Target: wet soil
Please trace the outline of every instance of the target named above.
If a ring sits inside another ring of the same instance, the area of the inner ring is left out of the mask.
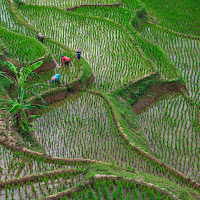
[[[132,110],[136,115],[140,114],[150,107],[152,105],[161,97],[164,95],[169,95],[169,97],[171,97],[175,96],[178,91],[181,91],[181,89],[179,85],[175,82],[169,83],[162,83],[162,82],[158,84],[153,84],[145,93],[144,95],[139,97],[137,102],[136,103],[132,105]]]

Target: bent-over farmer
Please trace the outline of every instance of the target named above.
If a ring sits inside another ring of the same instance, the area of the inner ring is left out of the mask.
[[[51,84],[53,81],[58,82],[59,82],[61,78],[61,75],[59,74],[54,74],[56,75],[51,78]]]
[[[77,58],[80,59],[81,57],[81,51],[83,51],[79,48],[75,51],[77,51]]]
[[[42,42],[43,44],[44,35],[42,33],[38,33],[38,40]]]
[[[69,67],[70,58],[66,56],[62,55],[62,66],[64,63],[65,67],[67,65]]]

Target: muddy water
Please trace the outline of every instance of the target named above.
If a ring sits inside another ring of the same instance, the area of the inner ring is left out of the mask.
[[[34,8],[24,10],[22,6],[22,12],[40,31],[45,32],[46,36],[50,37],[60,42],[69,46],[74,49],[81,48],[82,50],[82,55],[90,65],[93,70],[95,77],[95,82],[93,86],[96,89],[100,89],[106,91],[110,91],[122,85],[138,78],[152,71],[150,67],[143,61],[135,49],[134,45],[130,41],[126,34],[116,27],[106,22],[75,16],[63,14],[59,12],[48,9],[46,10],[41,10],[42,13],[38,14],[44,18],[34,18],[37,14],[38,10]],[[54,21],[51,20],[53,17]]]
[[[28,157],[19,155],[19,156],[14,155],[13,152],[1,146],[0,147],[0,166],[2,170],[2,173],[0,173],[0,180],[5,180],[19,177],[23,177],[29,175],[39,173],[46,171],[49,171],[61,168],[68,168],[71,166],[63,165],[58,166],[57,164],[47,163],[40,161],[34,160],[36,159],[31,159]]]
[[[123,145],[124,143],[120,136],[119,136],[113,121],[102,99],[96,96],[84,92],[77,100],[67,100],[64,105],[59,106],[52,110],[47,112],[39,119],[35,120],[36,126],[35,135],[38,140],[45,148],[46,152],[50,155],[68,158],[86,158],[98,160],[116,164],[124,167],[129,166],[147,172],[152,172],[153,168],[152,163],[148,165],[146,161],[139,157],[136,152],[134,152]]]
[[[81,182],[83,178],[83,174],[78,175],[69,177],[66,176],[64,177],[61,176],[58,180],[57,178],[53,179],[50,179],[50,178],[46,181],[42,181],[33,183],[30,185],[29,183],[21,185],[20,187],[16,186],[12,189],[8,189],[7,192],[8,197],[6,199],[6,191],[4,190],[0,190],[0,196],[1,200],[7,200],[5,199],[11,200],[12,198],[18,200],[16,199],[21,199],[21,198],[25,200],[36,199],[46,196],[69,189],[69,188],[73,187]]]
[[[191,175],[195,179],[199,179],[200,175],[200,171],[198,166],[199,160],[198,154],[198,150],[200,147],[200,137],[197,129],[194,125],[194,121],[195,117],[196,109],[195,107],[189,106],[182,96],[178,96],[180,97],[173,99],[169,99],[166,101],[159,101],[154,105],[146,112],[138,116],[139,121],[142,125],[144,132],[150,143],[155,156],[161,159],[166,163],[167,163],[171,166],[176,167],[182,172],[187,175]],[[181,158],[182,162],[179,162]]]
[[[190,39],[186,38],[182,38],[160,30],[153,26],[144,26],[142,31],[141,33],[143,37],[156,44],[159,44],[168,54],[168,55],[172,60],[175,64],[175,65],[179,70],[186,82],[186,85],[189,91],[190,95],[197,104],[200,100],[200,78],[199,80],[200,74],[200,41],[198,40]]]

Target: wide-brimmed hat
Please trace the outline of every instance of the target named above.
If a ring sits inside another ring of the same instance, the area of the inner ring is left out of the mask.
[[[56,80],[56,76],[54,76],[50,79],[52,80]]]

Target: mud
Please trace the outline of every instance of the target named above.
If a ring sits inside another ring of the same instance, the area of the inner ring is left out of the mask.
[[[160,83],[156,85],[157,84],[152,85],[144,95],[144,97],[142,96],[140,96],[137,102],[133,105],[132,106],[132,110],[136,115],[140,114],[144,111],[149,107],[155,103],[158,99],[164,95],[174,96],[177,92],[181,92],[182,89],[181,88],[179,83],[175,82],[168,83],[164,83],[160,82]]]
[[[39,73],[46,72],[44,71],[49,71],[57,66],[56,65],[56,64],[53,59],[52,60],[44,62],[41,66],[34,71],[34,72]]]

